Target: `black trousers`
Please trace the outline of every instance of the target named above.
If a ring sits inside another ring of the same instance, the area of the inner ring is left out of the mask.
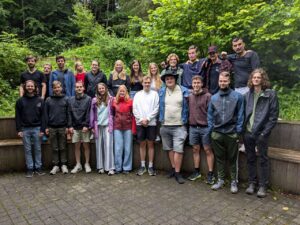
[[[269,159],[267,154],[268,150],[268,137],[263,136],[259,135],[260,136],[255,136],[251,133],[250,132],[246,132],[244,136],[244,142],[247,156],[247,160],[249,179],[249,183],[257,183],[257,180],[259,185],[264,187],[268,184],[269,180]],[[258,180],[257,177],[257,170],[258,172]]]

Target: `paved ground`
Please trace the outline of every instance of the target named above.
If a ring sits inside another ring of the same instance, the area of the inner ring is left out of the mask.
[[[117,175],[110,177],[106,175],[91,174],[63,175],[59,174],[54,176],[47,175],[40,177],[35,176],[31,179],[25,178],[23,173],[0,175],[0,225],[16,224],[20,225],[31,224],[60,224],[67,225],[76,224],[80,225],[89,224],[196,224],[253,224],[257,225],[264,224],[300,224],[300,200],[270,193],[266,199],[259,199],[255,196],[244,195],[244,188],[236,195],[232,195],[227,187],[217,192],[212,191],[203,181],[189,182],[182,185],[177,184],[173,179],[167,179],[163,173],[153,178],[147,175],[138,178],[135,174],[123,175]]]

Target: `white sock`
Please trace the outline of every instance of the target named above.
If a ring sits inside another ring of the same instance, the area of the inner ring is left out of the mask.
[[[141,161],[141,167],[145,167],[145,161]]]
[[[153,167],[153,162],[149,162],[149,167]]]

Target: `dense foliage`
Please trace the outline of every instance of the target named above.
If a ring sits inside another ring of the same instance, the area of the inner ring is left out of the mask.
[[[142,31],[142,35],[139,39],[140,43],[147,46],[151,51],[153,57],[160,60],[170,52],[174,52],[180,55],[182,59],[186,58],[186,50],[191,43],[199,46],[201,56],[206,56],[208,46],[212,44],[218,45],[220,50],[225,50],[231,53],[231,41],[233,37],[240,36],[244,38],[248,49],[253,49],[258,52],[264,67],[268,70],[272,80],[281,81],[282,84],[292,86],[295,82],[299,80],[300,70],[300,0],[291,1],[277,0],[272,1],[252,0],[215,1],[205,0],[201,1],[179,0],[170,1],[168,0],[154,0],[153,2],[157,5],[156,9],[150,12],[148,21],[143,21],[139,20]]]
[[[146,65],[152,61],[159,63],[171,52],[177,53],[182,61],[187,60],[186,51],[189,45],[194,44],[200,48],[200,57],[206,57],[207,47],[213,44],[218,45],[220,51],[224,50],[231,53],[231,39],[235,36],[243,37],[248,48],[257,51],[261,59],[263,67],[267,69],[278,93],[281,107],[280,118],[294,120],[300,120],[300,95],[299,91],[300,65],[300,0],[276,0],[272,1],[260,0],[201,1],[183,0],[120,0],[116,1],[108,0],[35,0],[31,1],[19,0],[0,0],[0,76],[0,115],[13,115],[13,103],[17,97],[16,85],[18,85],[20,72],[26,68],[24,61],[25,55],[32,53],[40,56],[38,64],[40,69],[44,62],[50,62],[55,65],[55,55],[60,54],[66,55],[68,68],[74,69],[75,60],[82,60],[86,70],[90,69],[90,60],[99,59],[102,69],[108,76],[116,59],[122,59],[128,67],[132,59],[139,59],[143,64],[143,70],[146,71]]]

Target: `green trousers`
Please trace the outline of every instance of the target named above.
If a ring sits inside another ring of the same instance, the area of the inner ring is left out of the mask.
[[[215,155],[217,166],[218,178],[224,180],[225,176],[225,169],[226,161],[227,159],[229,163],[230,171],[231,181],[237,181],[238,179],[238,169],[237,165],[238,153],[238,135],[236,134],[225,134],[217,132],[212,132],[211,137],[212,141],[212,145]]]

